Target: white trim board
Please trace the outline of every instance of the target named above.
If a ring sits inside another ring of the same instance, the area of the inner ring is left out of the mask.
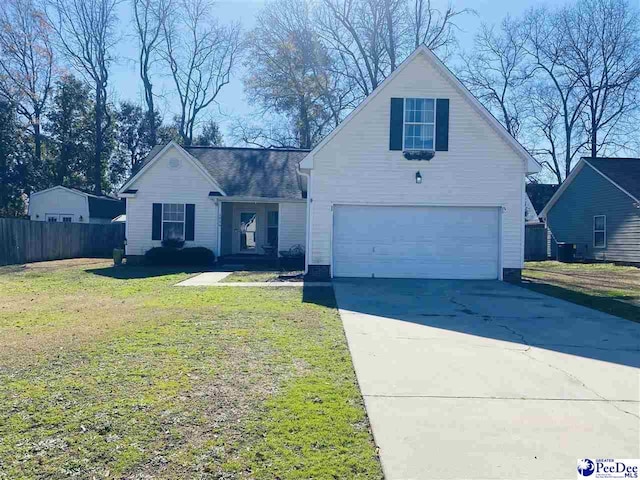
[[[88,198],[90,196],[87,193],[59,185],[57,185],[40,191],[31,193],[30,195],[31,197],[50,192],[56,190],[63,190],[75,194],[84,198]]]
[[[217,202],[240,203],[253,203],[258,204],[262,203],[267,204],[294,203],[306,203],[308,199],[290,199],[274,197],[254,197],[232,196],[216,196],[210,198]]]

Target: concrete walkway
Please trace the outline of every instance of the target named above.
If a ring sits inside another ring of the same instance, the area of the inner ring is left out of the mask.
[[[205,272],[183,281],[175,285],[184,287],[195,286],[224,287],[305,287],[329,287],[333,284],[329,282],[288,282],[284,281],[264,282],[222,282],[220,281],[229,276],[232,272]]]
[[[640,325],[501,282],[376,280],[334,280],[334,289],[359,382],[387,480],[412,479],[575,479],[577,458],[640,458]]]
[[[205,286],[214,285],[229,276],[233,272],[206,272],[197,275],[181,282],[175,285],[178,286]]]

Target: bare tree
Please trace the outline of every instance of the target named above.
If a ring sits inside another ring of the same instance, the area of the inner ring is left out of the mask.
[[[527,137],[530,152],[539,158],[540,163],[552,173],[558,184],[562,183],[567,174],[566,166],[567,160],[565,153],[567,139],[566,132],[564,103],[560,100],[556,87],[544,81],[540,81],[528,87],[522,96],[529,99],[530,112],[527,125],[530,129],[530,133]],[[569,151],[569,166],[578,151],[583,145]]]
[[[536,74],[525,97],[530,101],[533,124],[541,134],[546,143],[534,149],[551,160],[543,158],[543,162],[554,174],[560,183],[568,176],[579,154],[599,155],[626,147],[629,129],[623,128],[632,112],[638,109],[637,97],[640,80],[640,22],[638,10],[633,8],[624,0],[579,0],[576,4],[554,11],[543,8],[530,11],[525,16],[527,31],[526,49],[536,70]]]
[[[536,73],[527,97],[531,100],[534,124],[539,126],[544,138],[549,139],[552,135],[556,140],[552,149],[541,149],[551,156],[550,162],[543,158],[542,163],[549,168],[561,183],[571,171],[575,159],[586,143],[579,128],[585,106],[586,98],[579,88],[580,78],[575,73],[567,61],[565,39],[566,32],[561,18],[545,8],[528,11],[525,22],[527,40],[525,47]]]
[[[239,117],[234,119],[231,128],[231,135],[236,143],[253,146],[261,148],[299,148],[297,134],[291,130],[288,119],[278,115],[268,115],[267,117],[263,117],[261,122],[257,122],[251,117]]]
[[[322,0],[322,6],[319,10],[318,21],[320,34],[328,45],[336,52],[336,56],[342,61],[338,70],[356,84],[361,92],[361,98],[369,95],[384,79],[389,71],[387,51],[390,47],[384,43],[384,34],[387,22],[383,0]]]
[[[410,31],[413,37],[412,50],[423,44],[437,52],[446,58],[451,49],[457,45],[457,41],[455,33],[457,27],[455,22],[457,17],[464,15],[471,14],[476,15],[475,11],[471,9],[465,9],[457,10],[450,3],[444,11],[434,8],[431,0],[412,0],[409,5],[410,9],[405,16],[408,20]]]
[[[451,46],[455,45],[455,20],[459,15],[471,13],[471,10],[457,10],[450,6],[443,12],[434,8],[429,0],[321,0],[317,18],[318,31],[327,45],[341,62],[338,72],[356,85],[360,92],[360,98],[367,96],[419,45],[424,44],[436,52],[446,55]]]
[[[7,0],[0,8],[0,77],[4,77],[4,81],[0,82],[0,94],[8,100],[15,103],[17,112],[25,119],[33,133],[35,158],[39,163],[42,159],[42,144],[41,119],[51,92],[54,65],[53,60],[53,51],[50,39],[50,28],[42,11],[37,8],[33,0]]]
[[[466,85],[490,110],[494,111],[512,137],[518,137],[523,121],[522,115],[523,105],[522,97],[523,89],[533,74],[533,70],[524,47],[526,38],[519,23],[507,16],[502,22],[498,31],[494,28],[483,25],[474,40],[474,50],[472,54],[462,55],[464,65],[461,74],[462,79]]]
[[[138,59],[139,74],[143,84],[146,107],[146,115],[149,126],[150,141],[155,144],[157,140],[157,132],[155,126],[156,112],[151,71],[159,55],[163,40],[163,27],[172,10],[172,0],[132,0],[132,4],[134,16],[134,24],[139,46]]]
[[[72,65],[93,84],[95,97],[95,141],[94,162],[92,174],[95,194],[101,194],[107,159],[104,150],[106,133],[111,125],[112,119],[107,108],[107,90],[109,75],[109,68],[112,62],[116,41],[116,26],[117,22],[116,11],[118,0],[50,0],[50,21],[57,35],[58,43]]]
[[[638,84],[640,80],[640,15],[637,9],[632,8],[626,0],[579,0],[575,6],[564,9],[560,17],[564,33],[564,64],[577,80],[579,92],[586,100],[584,127],[588,136],[588,145],[591,156],[595,157],[602,151],[606,151],[609,145],[615,145],[620,131],[618,123],[634,109],[638,109],[637,98]]]
[[[248,41],[250,68],[251,73],[245,78],[245,87],[252,99],[257,101],[265,110],[272,110],[286,116],[290,122],[299,147],[310,148],[343,118],[351,93],[349,85],[345,90],[334,73],[333,59],[314,30],[310,14],[310,3],[306,0],[278,0],[267,5],[257,17],[256,26],[249,36]]]
[[[168,65],[176,90],[180,104],[179,123],[179,131],[185,145],[190,145],[194,137],[194,133],[200,113],[212,104],[223,87],[229,83],[232,69],[235,65],[240,48],[240,27],[236,24],[228,26],[219,25],[211,15],[213,4],[206,0],[182,0],[176,6],[174,13],[163,23],[164,47],[162,54]]]

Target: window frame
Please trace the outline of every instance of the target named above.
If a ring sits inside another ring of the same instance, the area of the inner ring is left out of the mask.
[[[61,219],[61,223],[73,223],[73,215],[60,214]],[[69,220],[66,220],[67,219]]]
[[[279,210],[267,210],[266,215],[266,239],[267,243],[273,247],[278,248],[279,240],[279,229],[280,219]],[[276,245],[272,245],[269,243],[269,233],[270,229],[276,229]],[[277,216],[277,220],[274,225],[269,223],[269,215],[274,212]]]
[[[165,241],[164,233],[164,229],[165,223],[182,223],[182,235],[179,240],[184,242],[186,234],[186,203],[174,203],[169,202],[165,203],[161,203],[162,207],[161,216],[161,241]],[[183,221],[169,220],[165,221],[164,217],[165,205],[182,205],[183,215]]]
[[[45,214],[45,218],[47,223],[60,223],[59,220],[59,214]]]
[[[436,135],[437,109],[437,99],[433,97],[404,97],[403,106],[403,117],[402,140],[402,151],[418,151],[426,149],[407,148],[405,144],[405,135],[407,123],[414,125],[431,125],[427,122],[407,122],[407,101],[410,100],[433,100],[433,125],[432,148],[425,150],[435,151]]]
[[[607,219],[606,215],[593,215],[593,249],[597,248],[599,249],[603,248],[607,248]],[[603,244],[599,246],[596,242],[596,233],[603,233]],[[603,229],[596,229],[596,218],[603,218]]]

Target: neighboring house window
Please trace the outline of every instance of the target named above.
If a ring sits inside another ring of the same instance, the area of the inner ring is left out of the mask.
[[[594,248],[606,248],[606,216],[601,215],[599,216],[594,216],[593,224],[594,240],[593,239]]]
[[[52,223],[54,223],[58,222],[58,215],[47,215],[47,222]]]
[[[184,240],[185,214],[185,204],[163,204],[162,225],[162,239],[165,240],[173,239],[178,240]]]
[[[62,216],[62,222],[65,223],[71,223],[72,221],[72,217],[70,216]]]
[[[435,121],[435,99],[413,98],[405,98],[404,125],[404,150],[434,150]]]
[[[278,223],[279,211],[269,211],[267,214],[267,243],[273,247],[278,247]]]

